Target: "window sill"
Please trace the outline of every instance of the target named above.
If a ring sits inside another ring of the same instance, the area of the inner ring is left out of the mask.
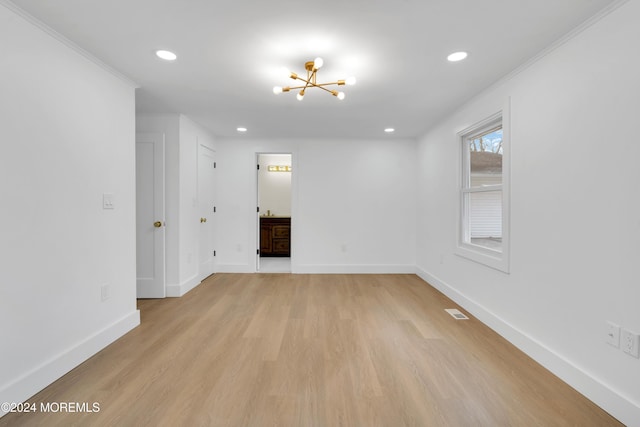
[[[509,274],[509,266],[508,257],[504,247],[502,251],[498,251],[471,244],[464,244],[458,243],[455,254],[459,256],[497,270],[507,274]]]

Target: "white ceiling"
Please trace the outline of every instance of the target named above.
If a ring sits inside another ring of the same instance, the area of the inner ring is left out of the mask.
[[[61,0],[12,0],[15,4],[140,85],[136,93],[137,112],[182,112],[220,136],[236,136],[238,125],[250,129],[243,137],[385,137],[384,126],[397,128],[393,137],[414,137],[423,133],[436,120],[511,71],[604,8],[615,0],[326,0],[317,3],[287,0]],[[318,81],[332,81],[354,75],[358,80],[357,86],[343,87],[347,97],[343,102],[319,90],[308,90],[303,102],[297,101],[293,92],[275,96],[271,88],[294,83],[282,71],[283,66],[304,76],[304,63],[318,56],[324,57],[324,67],[318,72]],[[173,50],[179,59],[171,64],[154,57],[156,49]],[[460,49],[469,52],[467,60],[450,64],[445,56]]]

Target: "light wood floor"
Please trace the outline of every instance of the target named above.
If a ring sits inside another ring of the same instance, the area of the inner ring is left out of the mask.
[[[351,275],[215,274],[182,298],[138,301],[143,324],[35,396],[29,402],[100,402],[100,413],[83,414],[10,414],[0,419],[0,426],[19,425],[65,426],[78,425],[151,426],[487,426],[618,426],[622,425],[476,320],[455,320],[443,310],[457,306],[415,275]]]

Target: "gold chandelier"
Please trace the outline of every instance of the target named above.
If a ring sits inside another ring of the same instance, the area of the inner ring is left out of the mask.
[[[319,57],[312,61],[305,62],[305,68],[307,72],[307,78],[305,79],[299,76],[295,72],[290,72],[290,78],[294,80],[299,80],[305,83],[304,85],[291,87],[287,86],[284,87],[276,86],[273,89],[274,94],[279,94],[283,92],[300,89],[297,95],[297,100],[302,101],[304,97],[306,89],[312,87],[316,87],[330,93],[331,94],[341,100],[343,100],[345,96],[344,92],[328,89],[324,86],[336,85],[338,86],[349,85],[353,85],[356,81],[355,77],[350,77],[346,79],[327,83],[317,83],[317,71],[323,66],[323,59]]]

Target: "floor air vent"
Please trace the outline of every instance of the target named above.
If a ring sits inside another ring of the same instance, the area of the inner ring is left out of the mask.
[[[464,314],[457,309],[445,309],[445,311],[451,315],[453,317],[458,320],[468,320],[469,318]]]

